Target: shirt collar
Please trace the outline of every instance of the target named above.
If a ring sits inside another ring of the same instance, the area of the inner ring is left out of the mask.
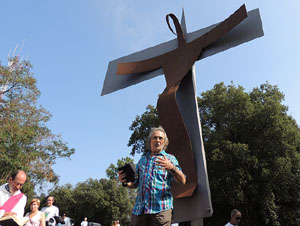
[[[10,190],[8,182],[5,186],[6,191],[9,193],[11,193]]]
[[[22,192],[19,190],[13,193],[10,191],[9,183],[6,183],[4,186],[5,190],[10,194],[12,195],[16,195]]]
[[[163,156],[167,154],[165,150],[163,150],[159,153],[152,156]],[[146,157],[151,158],[151,151],[149,151],[148,153],[147,151]]]

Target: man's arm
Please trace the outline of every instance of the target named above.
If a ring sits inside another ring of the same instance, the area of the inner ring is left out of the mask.
[[[172,170],[171,168],[170,171],[173,175],[176,182],[184,185],[186,182],[186,177],[181,170],[176,167],[176,166],[172,164],[173,166]]]
[[[136,184],[132,182],[128,182],[127,185],[127,187],[132,189],[137,188],[137,184]]]
[[[59,216],[59,210],[57,206],[56,208],[56,212],[54,216]]]
[[[40,225],[41,226],[45,226],[45,214],[42,212],[41,214]]]
[[[181,170],[174,165],[165,155],[162,159],[162,157],[158,157],[157,163],[159,164],[157,165],[169,171],[173,174],[174,178],[177,183],[182,184],[184,185],[186,182],[186,177]]]
[[[24,216],[26,203],[27,203],[27,197],[28,196],[24,195],[23,196],[19,202],[18,204],[17,204],[18,208],[17,212],[16,210],[17,216],[18,218],[22,218]],[[20,207],[19,206],[18,206],[20,204]],[[20,209],[19,211],[19,207]]]

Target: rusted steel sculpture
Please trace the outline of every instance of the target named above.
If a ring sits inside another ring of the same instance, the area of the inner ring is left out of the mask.
[[[166,18],[170,29],[174,33],[169,23],[169,17],[173,20],[176,29],[177,41],[176,48],[168,46],[171,42],[151,48],[147,50],[118,59],[114,62],[110,62],[102,94],[105,94],[138,82],[138,77],[142,77],[141,81],[153,77],[158,73],[164,73],[167,86],[164,91],[159,97],[157,104],[160,122],[166,131],[170,140],[168,152],[174,154],[179,161],[187,178],[187,185],[181,186],[173,184],[172,188],[172,192],[176,199],[174,200],[175,222],[179,222],[206,217],[211,215],[212,211],[209,188],[206,169],[205,157],[201,133],[201,128],[196,100],[195,81],[193,70],[193,66],[195,61],[218,52],[263,35],[260,18],[258,11],[253,12],[250,21],[245,21],[248,15],[244,4],[233,14],[222,22],[200,31],[199,33],[186,34],[185,21],[182,28],[174,14],[168,14]],[[128,77],[125,83],[120,79],[119,84],[115,85],[116,78],[109,80],[112,75],[119,77]],[[239,31],[244,32],[239,35]]]
[[[163,93],[159,97],[157,105],[160,122],[163,127],[166,131],[170,139],[170,143],[167,151],[175,155],[179,161],[187,178],[187,184],[184,186],[176,186],[174,183],[172,190],[173,195],[177,198],[191,196],[197,186],[196,173],[191,143],[190,138],[179,109],[176,99],[176,94],[182,80],[188,73],[191,70],[192,66],[199,57],[203,49],[215,41],[223,36],[248,16],[244,5],[234,13],[234,14],[211,30],[195,40],[189,43],[186,43],[181,27],[175,15],[170,14],[166,17],[168,25],[172,32],[174,33],[169,23],[169,17],[171,17],[176,28],[176,33],[178,41],[178,48],[165,54],[149,59],[141,61],[125,63],[119,63],[118,66],[117,75],[123,75],[134,74],[157,69],[162,67],[166,80],[167,86]]]

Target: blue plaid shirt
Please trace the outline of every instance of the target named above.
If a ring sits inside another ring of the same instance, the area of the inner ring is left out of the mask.
[[[136,167],[136,170],[138,174],[138,191],[135,204],[132,213],[136,215],[147,214],[152,214],[157,213],[173,208],[173,197],[171,191],[171,182],[173,179],[173,175],[167,170],[161,168],[156,164],[157,157],[161,157],[166,156],[177,168],[181,170],[177,160],[173,155],[167,153],[163,150],[159,154],[153,155],[151,158],[151,153],[149,152],[140,159]]]

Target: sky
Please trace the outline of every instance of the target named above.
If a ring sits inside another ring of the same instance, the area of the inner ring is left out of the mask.
[[[142,114],[148,104],[156,105],[157,97],[165,87],[164,77],[160,76],[105,96],[100,96],[109,61],[176,38],[167,27],[165,16],[171,12],[180,19],[182,10],[184,8],[188,33],[222,21],[245,3],[248,11],[256,8],[260,9],[265,36],[200,61],[196,62],[197,94],[212,89],[215,84],[222,82],[228,85],[232,82],[237,86],[242,85],[247,92],[267,81],[273,85],[277,85],[285,95],[284,104],[289,107],[288,113],[300,124],[300,103],[298,94],[300,81],[300,32],[299,28],[300,16],[299,12],[300,0],[251,0],[246,1],[234,0],[222,1],[218,0],[202,1],[167,0],[161,1],[116,0],[112,1],[94,0],[54,0],[32,1],[9,0],[1,2],[0,13],[0,59],[2,64],[7,64],[7,56],[19,43],[19,48],[24,43],[20,56],[24,56],[32,63],[34,76],[37,80],[37,85],[41,93],[38,103],[52,113],[52,118],[47,124],[54,134],[60,135],[63,141],[76,150],[70,159],[58,159],[53,168],[60,178],[60,186],[68,183],[75,185],[79,182],[83,182],[89,178],[98,179],[107,177],[105,171],[111,163],[116,164],[117,160],[130,155],[130,149],[127,145],[131,133],[129,127],[136,116]],[[139,154],[134,161],[139,159]]]

